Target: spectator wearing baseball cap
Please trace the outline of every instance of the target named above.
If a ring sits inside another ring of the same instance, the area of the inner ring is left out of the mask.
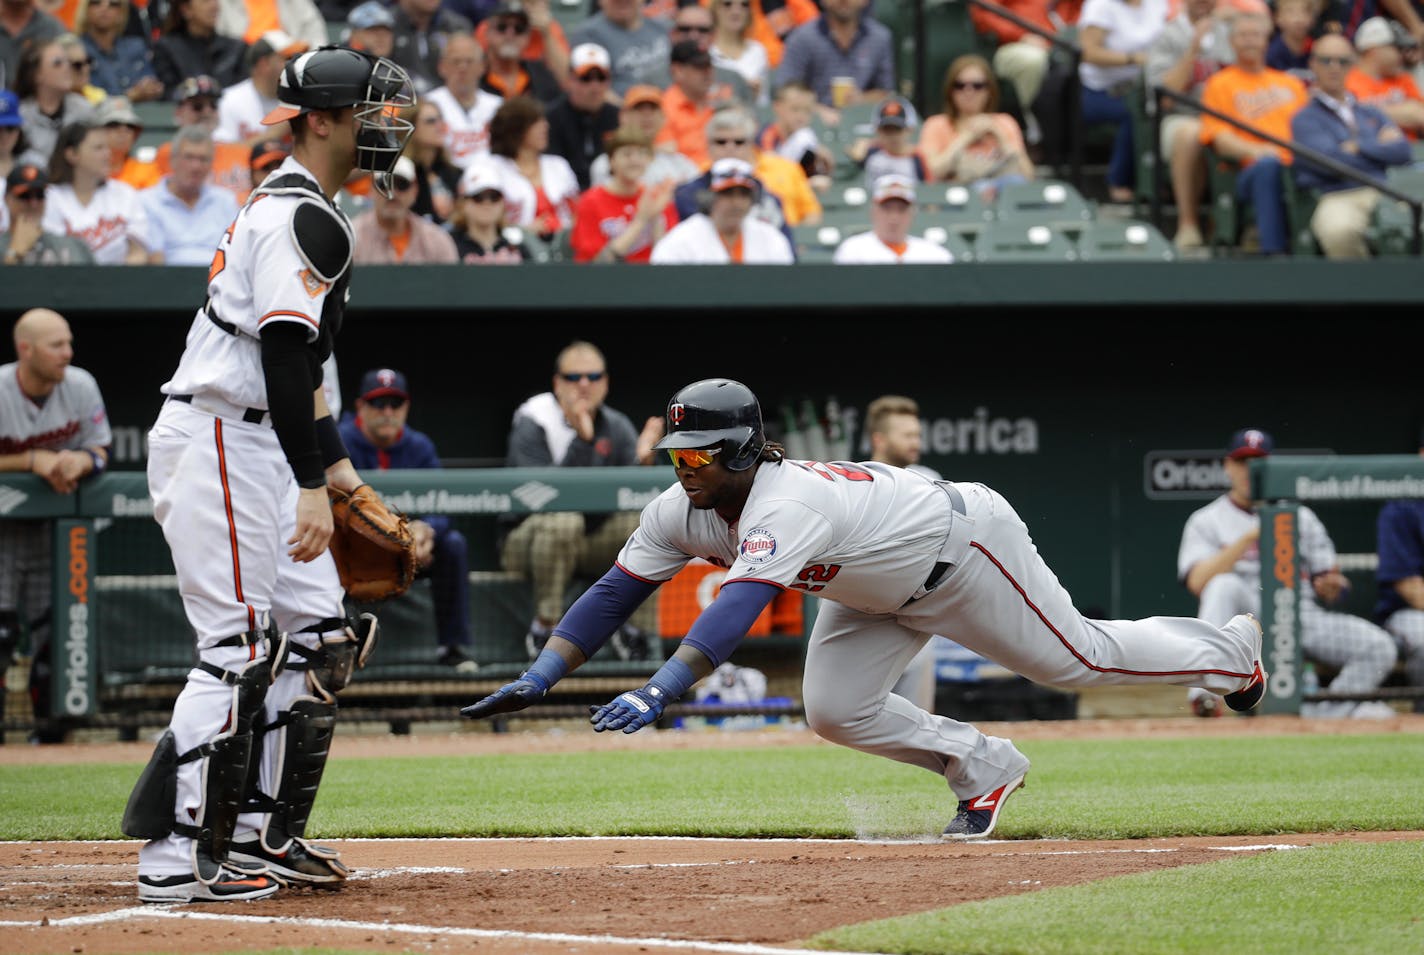
[[[522,241],[512,242],[505,229],[505,194],[503,177],[486,161],[478,161],[466,169],[459,184],[459,200],[451,219],[451,227],[460,261],[464,264],[479,265],[517,265],[531,260],[531,253]]]
[[[44,169],[32,163],[17,163],[7,173],[3,220],[0,224],[0,265],[52,265],[93,264],[93,256],[87,245],[76,238],[44,229],[45,200],[48,180]]]
[[[218,124],[213,134],[215,141],[240,144],[249,148],[258,141],[289,136],[289,126],[284,123],[266,125],[262,120],[279,107],[278,90],[281,74],[289,58],[311,49],[306,41],[298,40],[281,30],[273,30],[262,34],[248,49],[250,72],[248,78],[225,90],[219,102]]]
[[[134,149],[143,129],[143,122],[125,96],[110,96],[97,107],[95,121],[107,130],[111,154],[112,176],[140,190],[146,189],[158,183],[162,176],[153,161],[135,156]],[[145,151],[151,156],[154,151],[150,148]]]
[[[875,116],[876,127],[872,138],[856,140],[846,153],[864,169],[864,184],[868,190],[884,175],[897,175],[924,182],[928,177],[927,168],[916,147],[912,108],[906,99],[898,96],[886,97],[877,108]]]
[[[556,78],[568,77],[568,39],[550,7],[550,0],[518,0],[517,3],[500,3],[489,16],[483,18],[474,30],[474,37],[486,48],[490,47],[491,33],[496,33],[502,28],[509,33],[518,33],[518,20],[497,20],[501,9],[517,6],[528,20],[528,27],[523,34],[524,46],[520,51],[520,60],[533,60],[544,64]]]
[[[217,31],[216,27],[219,10],[209,4],[198,4],[188,0],[175,0],[168,7],[161,34],[154,44],[153,57],[155,73],[164,84],[166,95],[177,99],[181,82],[190,77],[209,76],[224,88],[237,84],[248,76],[247,45],[244,41]]]
[[[397,159],[392,171],[393,194],[388,198],[378,190],[373,191],[374,205],[351,221],[355,239],[353,259],[357,264],[454,264],[458,259],[453,239],[447,231],[413,212],[417,189],[417,171],[410,157],[402,155]]]
[[[952,254],[941,245],[911,233],[916,211],[916,181],[901,175],[889,174],[880,178],[873,187],[870,214],[871,230],[844,238],[835,251],[834,262],[838,264],[886,264],[919,263],[946,264],[954,261]]]
[[[650,261],[654,264],[793,264],[794,256],[791,244],[780,230],[749,214],[761,188],[750,163],[733,157],[715,161],[710,170],[709,190],[705,210],[685,219],[672,229],[654,247]]]
[[[285,142],[277,140],[266,140],[253,145],[250,150],[248,163],[251,179],[251,187],[255,188],[292,153]]]
[[[174,92],[174,126],[180,129],[187,126],[198,126],[211,132],[216,129],[218,120],[218,105],[222,92],[220,84],[211,76],[199,75],[182,80]],[[215,142],[211,178],[212,184],[232,191],[240,206],[246,200],[252,187],[250,165],[250,148],[241,144]],[[158,146],[153,162],[160,176],[171,174],[172,141],[165,141]]]
[[[713,86],[713,66],[710,54],[697,41],[683,40],[673,45],[670,55],[670,72],[672,81],[663,94],[662,105],[666,123],[657,140],[658,145],[670,144],[702,167],[712,162],[708,150],[706,126],[715,109],[711,95]]]
[[[0,89],[0,175],[7,174],[14,165],[18,157],[25,152],[25,139],[23,129],[23,122],[19,107],[20,103],[18,95],[10,90]]]
[[[640,84],[630,88],[624,96],[619,113],[619,127],[634,129],[655,142],[665,123],[662,107],[662,90],[654,86]],[[643,182],[648,185],[670,180],[676,187],[695,178],[703,171],[694,161],[672,148],[654,148],[653,157],[643,175]],[[610,177],[609,160],[606,152],[594,159],[589,171],[590,185],[604,185]]]
[[[1377,16],[1365,19],[1356,30],[1354,43],[1359,55],[1357,63],[1346,77],[1346,88],[1358,102],[1378,108],[1412,140],[1417,140],[1424,131],[1424,96],[1404,63],[1400,34],[1388,18]]]
[[[428,435],[407,425],[412,402],[405,374],[390,368],[375,368],[362,375],[354,413],[343,416],[338,428],[353,465],[365,474],[388,469],[438,469],[442,467],[437,448]],[[429,579],[438,641],[437,660],[462,675],[474,675],[479,669],[471,655],[473,647],[469,620],[469,563],[467,541],[446,515],[423,515],[408,522],[414,541],[417,578]]]
[[[1274,450],[1275,444],[1273,437],[1267,432],[1252,427],[1235,431],[1229,439],[1225,456],[1231,460],[1243,460],[1252,458],[1269,456]]]
[[[378,0],[365,0],[352,8],[346,18],[346,29],[344,41],[350,48],[387,58],[394,48],[394,17],[388,8]]]
[[[604,139],[619,127],[619,108],[609,101],[611,83],[611,62],[606,51],[594,44],[584,44],[574,49],[571,60],[572,64],[567,90],[548,110],[549,130],[549,152],[564,158],[573,170],[582,191],[591,185],[590,169],[593,163],[603,152]]]
[[[616,102],[631,86],[643,83],[658,85],[667,68],[670,46],[668,21],[644,16],[641,3],[636,0],[598,0],[600,12],[584,21],[571,34],[570,41],[576,49],[580,44],[593,43],[605,50],[611,63],[612,78],[611,83]],[[571,70],[577,66],[571,62]]]
[[[313,0],[220,0],[220,11],[217,23],[218,32],[228,36],[240,37],[252,47],[275,33],[280,33],[291,44],[303,44],[302,50],[313,49],[329,43],[329,34],[324,16]]]
[[[671,202],[674,184],[667,180],[644,186],[643,177],[653,155],[653,139],[630,127],[624,127],[608,137],[606,148],[612,175],[606,184],[589,188],[579,198],[571,240],[575,262],[615,262],[646,263],[656,242],[678,223],[677,212]]]
[[[525,57],[524,52],[531,27],[530,16],[522,0],[503,0],[486,21],[489,29],[483,42],[486,54],[486,69],[481,81],[481,89],[504,98],[520,95],[531,95],[549,108],[563,96],[563,84],[541,59]]]

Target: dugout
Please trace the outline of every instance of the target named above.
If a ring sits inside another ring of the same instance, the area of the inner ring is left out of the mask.
[[[1280,448],[1339,454],[1413,453],[1424,414],[1409,342],[1420,292],[1417,264],[1409,260],[1342,263],[1310,261],[868,267],[799,266],[789,269],[543,265],[503,269],[444,267],[358,267],[337,355],[346,406],[363,371],[390,364],[408,374],[413,395],[411,425],[432,435],[449,469],[498,467],[511,414],[522,399],[548,386],[555,351],[574,337],[591,339],[608,355],[612,404],[636,420],[661,412],[669,394],[692,379],[721,375],[740,378],[757,391],[773,434],[799,424],[808,401],[821,417],[833,398],[851,457],[859,456],[859,413],[875,396],[892,391],[917,398],[926,422],[926,462],[955,480],[982,480],[1005,493],[1027,521],[1040,550],[1080,605],[1096,605],[1113,617],[1192,612],[1194,602],[1175,579],[1175,554],[1187,514],[1224,489],[1217,459],[1228,433],[1249,423],[1273,431]],[[96,374],[117,435],[110,477],[143,470],[143,440],[203,289],[202,269],[113,268],[5,269],[4,320],[41,303],[59,309],[75,328],[75,364]],[[169,573],[152,520],[114,520],[97,534],[97,578]],[[476,572],[494,572],[493,533],[483,515],[461,516]],[[1344,524],[1326,519],[1342,553],[1372,550],[1372,518],[1363,512]],[[789,644],[738,661],[765,668],[796,650]]]

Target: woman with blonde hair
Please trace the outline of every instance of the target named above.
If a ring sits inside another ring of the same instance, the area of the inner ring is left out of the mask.
[[[954,182],[970,185],[991,202],[1001,185],[1032,180],[1036,171],[1027,153],[1021,129],[1012,115],[998,111],[1000,93],[997,80],[988,61],[983,56],[968,54],[955,59],[947,70],[943,87],[944,111],[926,120],[920,134],[919,148],[931,180]]]
[[[742,76],[752,93],[756,103],[762,106],[770,102],[770,94],[768,78],[770,68],[769,57],[763,44],[752,37],[751,0],[708,0],[713,22],[713,34],[709,50],[714,67],[730,70]]]

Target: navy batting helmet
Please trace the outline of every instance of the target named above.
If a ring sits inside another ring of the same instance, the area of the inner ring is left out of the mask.
[[[739,382],[721,378],[698,381],[683,388],[670,399],[666,414],[667,434],[653,446],[657,449],[697,449],[718,447],[723,453],[723,466],[734,471],[746,470],[758,459],[766,442],[759,403],[749,388]]]

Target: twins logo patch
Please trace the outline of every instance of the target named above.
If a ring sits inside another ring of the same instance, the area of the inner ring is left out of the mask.
[[[766,562],[774,556],[777,548],[776,538],[767,530],[763,528],[755,528],[748,532],[741,542],[740,553],[741,558],[751,563],[758,564]]]

